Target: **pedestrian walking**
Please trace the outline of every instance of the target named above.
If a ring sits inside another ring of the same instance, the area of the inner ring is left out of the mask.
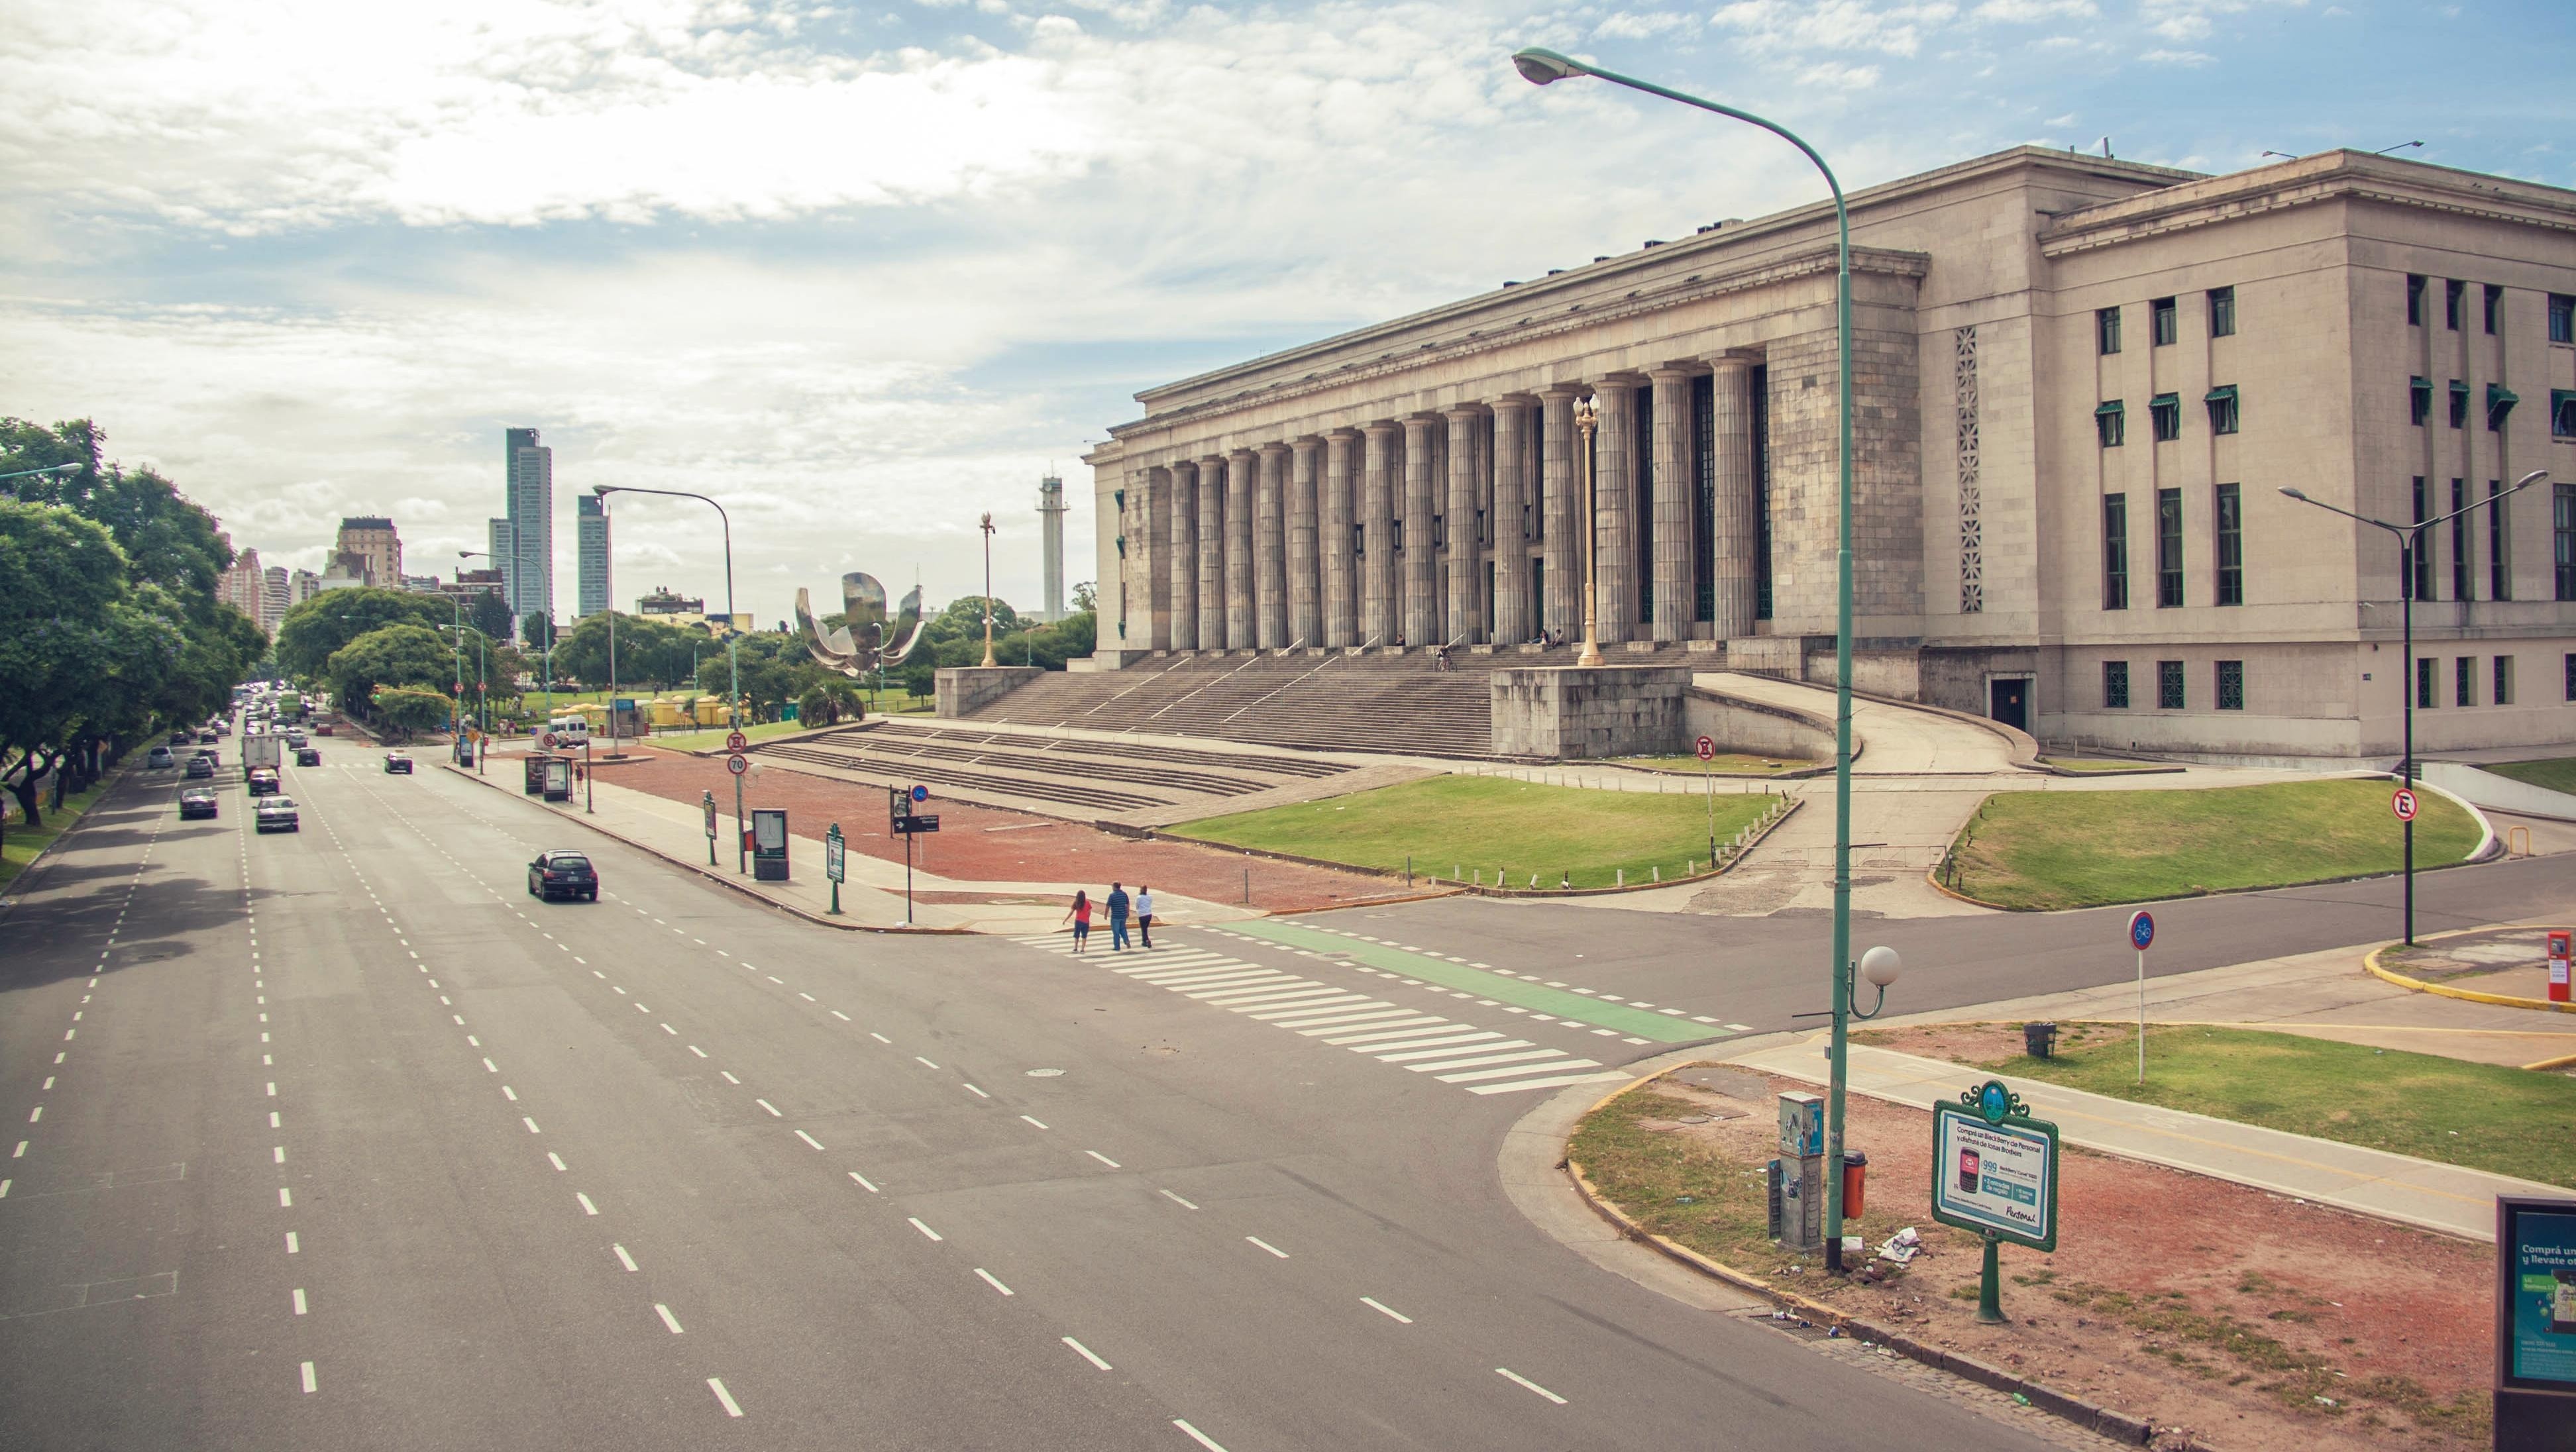
[[[1105,900],[1109,918],[1114,953],[1122,951],[1129,945],[1128,921],[1132,900],[1119,882],[1113,882],[1112,890]]]
[[[1140,949],[1151,950],[1152,946],[1150,934],[1154,913],[1154,903],[1149,886],[1141,884],[1132,902],[1137,919]]]
[[[1072,923],[1075,950],[1078,954],[1083,951],[1087,941],[1092,914],[1092,905],[1085,891],[1078,889],[1065,919]]]

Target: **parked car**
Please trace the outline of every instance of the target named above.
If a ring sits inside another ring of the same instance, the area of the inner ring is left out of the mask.
[[[248,771],[246,781],[248,795],[254,796],[274,795],[281,790],[277,770],[269,767],[254,767]]]
[[[387,753],[384,762],[384,769],[386,773],[413,774],[413,759],[407,754],[399,752]]]
[[[196,734],[196,741],[202,745],[211,745],[217,743],[220,738],[212,728],[200,729]]]
[[[212,778],[215,774],[215,762],[211,757],[197,756],[189,759],[184,770],[184,775],[190,779]]]
[[[167,769],[177,765],[177,759],[167,745],[156,745],[149,753],[147,759],[147,767],[151,769]]]
[[[262,833],[273,831],[301,832],[296,804],[292,799],[281,796],[272,796],[260,802],[255,809],[255,831]]]
[[[314,727],[314,734],[321,736],[332,736],[336,733],[333,723],[325,722]]]
[[[317,766],[321,764],[322,758],[318,748],[307,745],[298,745],[294,754],[295,765],[301,766]]]
[[[213,819],[219,816],[217,794],[210,788],[188,788],[181,792],[178,799],[179,815],[183,820],[196,819]]]
[[[531,864],[528,873],[528,892],[548,902],[558,896],[596,902],[599,891],[599,881],[596,871],[584,853],[565,851],[540,852]]]

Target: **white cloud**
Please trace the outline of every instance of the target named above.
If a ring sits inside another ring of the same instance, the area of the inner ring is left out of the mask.
[[[1973,13],[1977,20],[1996,23],[2035,23],[2049,19],[2093,17],[2099,14],[2093,0],[1984,0]]]
[[[2078,119],[2077,113],[2069,112],[2062,115],[2047,119],[2043,124],[2051,128],[2063,128],[2070,127],[2076,124]]]
[[[1853,0],[1733,0],[1715,12],[1712,23],[1741,32],[1755,50],[1876,50],[1909,58],[1919,51],[1925,30],[1945,26],[1957,17],[1957,6],[1940,0],[1880,7]]]
[[[2160,48],[2143,52],[2139,58],[2151,63],[2196,67],[2213,64],[2217,57],[2203,52]]]
[[[1870,89],[1878,85],[1882,71],[1878,65],[1854,66],[1828,61],[1811,65],[1802,71],[1799,78],[1802,84],[1837,90],[1853,91]]]
[[[1593,28],[1592,35],[1607,39],[1646,39],[1695,26],[1698,22],[1695,16],[1670,12],[1644,12],[1618,11],[1607,16]]]

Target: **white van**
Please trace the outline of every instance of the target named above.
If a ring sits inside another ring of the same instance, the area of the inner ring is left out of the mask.
[[[566,716],[549,719],[547,731],[554,736],[556,747],[579,748],[589,743],[589,727],[587,718],[580,716]]]

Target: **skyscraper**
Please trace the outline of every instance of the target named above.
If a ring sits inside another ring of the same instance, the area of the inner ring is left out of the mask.
[[[1042,523],[1042,608],[1039,618],[1047,623],[1062,620],[1065,615],[1064,582],[1064,517],[1067,510],[1061,477],[1050,474],[1042,478],[1038,509]]]
[[[610,521],[599,495],[585,493],[577,496],[578,619],[610,609],[612,593],[610,573]]]
[[[504,563],[508,602],[514,616],[540,614],[552,621],[552,450],[539,442],[539,431],[532,428],[505,429],[507,520],[494,520],[492,540],[496,563]],[[507,526],[509,551],[503,554],[502,527]]]
[[[256,548],[246,548],[239,551],[234,562],[218,578],[217,599],[235,608],[255,622],[263,620],[264,576]]]
[[[487,550],[490,567],[499,573],[505,606],[509,609],[514,619],[517,613],[516,534],[513,524],[506,518],[488,519],[488,537]]]
[[[273,637],[292,602],[290,576],[287,567],[272,565],[262,571],[261,608],[257,620]]]
[[[387,517],[346,517],[340,522],[335,555],[358,555],[363,562],[361,570],[349,571],[372,585],[384,588],[402,588],[402,547],[393,522]]]

